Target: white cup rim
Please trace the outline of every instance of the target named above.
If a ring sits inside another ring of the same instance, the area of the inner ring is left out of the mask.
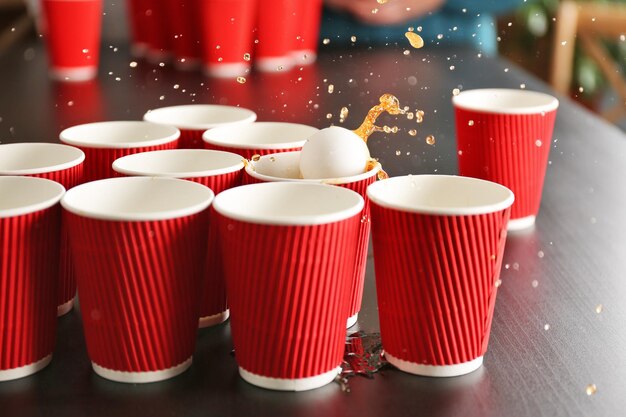
[[[4,218],[15,217],[40,211],[53,206],[59,202],[65,193],[65,188],[60,184],[54,181],[42,178],[22,176],[0,176],[0,195],[4,195],[0,204],[0,218]],[[18,201],[11,200],[16,197],[16,189],[21,195],[22,199]],[[11,192],[8,197],[3,187],[10,187]],[[25,192],[29,194],[24,196]]]
[[[206,130],[221,126],[251,123],[255,121],[257,117],[256,113],[249,109],[241,107],[224,105],[210,104],[190,104],[186,105],[171,106],[152,109],[147,111],[142,120],[159,124],[171,125],[180,129],[193,130]],[[201,113],[205,115],[205,121],[200,122],[196,121],[203,118],[198,115]]]
[[[309,137],[320,130],[312,126],[297,123],[281,122],[254,122],[254,123],[220,126],[206,131],[203,135],[203,141],[209,144],[227,148],[254,149],[262,149],[277,150],[284,149],[301,148]],[[296,140],[284,133],[288,129],[292,130],[300,138]],[[283,132],[277,137],[268,138],[268,132],[272,131]]]
[[[376,205],[391,209],[408,212],[436,215],[448,215],[455,216],[486,214],[501,211],[511,206],[514,201],[514,193],[505,186],[490,181],[469,177],[450,175],[408,175],[385,179],[372,184],[367,188],[367,197]],[[421,200],[417,193],[421,191],[428,192]]]
[[[89,182],[72,188],[61,200],[61,204],[65,210],[80,216],[94,219],[112,221],[149,221],[166,220],[188,216],[198,213],[206,209],[212,202],[214,195],[212,190],[198,183],[180,179],[161,177],[118,177]]]
[[[465,90],[452,97],[452,102],[455,107],[471,111],[487,113],[520,115],[527,114],[536,114],[553,111],[557,109],[559,104],[558,100],[554,97],[548,94],[529,90],[498,88],[487,88],[485,89],[479,89]]]
[[[250,160],[245,166],[246,173],[254,178],[267,182],[286,181],[297,182],[320,183],[332,185],[347,184],[364,180],[376,175],[381,171],[382,167],[380,163],[376,162],[374,166],[369,170],[363,173],[351,176],[322,179],[287,178],[264,174],[257,171],[255,167],[257,161]],[[302,151],[293,151],[291,152],[284,152],[264,155],[259,158],[261,159],[280,158],[298,154]]]
[[[25,175],[40,174],[59,171],[71,168],[76,166],[83,162],[85,158],[84,152],[78,148],[71,146],[62,144],[41,142],[22,142],[18,143],[9,143],[0,145],[0,175]],[[15,164],[18,153],[22,154],[25,152],[34,152],[28,159],[29,163],[18,166]],[[3,161],[3,158],[9,159],[8,167]],[[44,163],[43,159],[49,158],[49,163]]]
[[[364,206],[364,200],[359,194],[346,188],[316,183],[288,182],[268,182],[235,187],[222,192],[216,196],[213,207],[216,211],[226,217],[240,221],[256,224],[288,226],[312,226],[332,223],[345,220],[361,213]]]
[[[180,137],[180,133],[179,129],[173,126],[141,121],[104,121],[73,126],[62,131],[59,137],[62,142],[71,145],[90,148],[124,149],[157,146],[173,142]]]
[[[182,178],[190,178],[209,177],[237,172],[243,168],[245,158],[234,153],[224,151],[200,149],[171,149],[137,153],[121,157],[115,160],[112,165],[113,170],[124,175]],[[171,164],[169,169],[164,169],[167,163]]]

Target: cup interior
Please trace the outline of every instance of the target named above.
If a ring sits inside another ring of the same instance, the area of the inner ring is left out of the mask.
[[[84,153],[79,149],[74,147],[61,144],[43,143],[13,143],[9,144],[0,145],[0,174],[5,175],[26,175],[57,171],[69,168],[77,165],[84,161],[85,157]]]
[[[266,182],[288,180],[306,182],[332,184],[344,184],[359,181],[377,174],[381,168],[380,164],[373,165],[373,168],[362,174],[340,178],[322,179],[303,179],[301,175],[299,164],[301,151],[294,151],[292,152],[283,152],[265,155],[257,159],[251,161],[247,164],[245,169],[248,174],[253,177]]]
[[[42,178],[15,176],[0,176],[0,210],[0,218],[12,217],[31,213],[48,208],[59,202],[65,191],[64,187],[56,182]]]
[[[468,110],[492,113],[517,114],[534,114],[556,110],[558,107],[558,100],[554,97],[550,95],[538,92],[526,90],[508,89],[477,89],[463,91],[452,98],[454,106]]]
[[[102,180],[86,183],[73,188],[64,197],[61,202],[62,206],[67,210],[81,216],[105,220],[122,221],[144,221],[170,219],[195,214],[207,208],[215,196],[209,188],[194,182],[170,178],[144,177],[123,177]]]
[[[227,217],[246,222],[261,224],[286,225],[313,225],[330,223],[346,219],[360,213],[364,205],[363,197],[354,192],[344,188],[321,184],[296,182],[268,182],[237,187],[224,191],[217,196],[213,206],[218,212]]]
[[[213,176],[237,171],[243,168],[243,157],[233,153],[213,150],[191,149],[176,149],[137,153],[119,158],[113,164],[113,169],[117,172],[128,175],[151,176],[165,176],[177,178],[189,178]]]
[[[306,125],[293,123],[273,122],[257,122],[253,123],[221,126],[207,131],[203,134],[204,141],[208,143],[225,147],[237,147],[247,149],[261,148],[268,149],[281,149],[302,147],[308,138],[320,129]]]
[[[500,184],[475,178],[445,175],[411,175],[407,176],[395,177],[373,183],[368,187],[367,194],[371,201],[381,206],[399,210],[439,215],[467,215],[491,213],[505,209],[513,204],[514,198],[513,192]]]
[[[173,141],[179,138],[180,132],[177,128],[173,126],[147,122],[143,121],[107,121],[74,126],[62,131],[60,135],[61,141],[71,145],[100,148],[130,148],[162,145]]]
[[[209,105],[197,104],[195,105],[188,105],[174,106],[155,109],[148,111],[144,116],[144,120],[149,122],[172,125],[182,129],[197,130],[205,130],[226,124],[249,123],[256,121],[256,113],[251,110],[238,107],[222,105]]]

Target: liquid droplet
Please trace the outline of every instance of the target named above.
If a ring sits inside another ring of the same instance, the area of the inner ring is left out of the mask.
[[[591,396],[597,393],[597,386],[594,384],[589,384],[586,388],[586,394],[589,396]]]
[[[469,120],[468,122],[468,126],[474,126],[474,122],[473,120]]]
[[[409,135],[411,136],[415,136],[417,135],[417,131],[416,129],[412,129],[408,131]]]
[[[432,135],[430,135],[426,137],[426,143],[429,145],[435,145],[436,141],[435,137]]]
[[[250,53],[244,53],[243,58],[246,61],[250,61],[251,57]]]
[[[460,89],[456,88],[455,87],[452,91],[453,96],[458,96],[460,93]]]
[[[334,92],[334,86],[333,84],[329,84],[328,87],[328,93],[331,94]]]
[[[416,49],[422,48],[424,45],[424,41],[422,37],[416,33],[411,31],[405,32],[405,36],[408,40],[411,46]]]
[[[245,84],[247,80],[246,79],[246,78],[242,76],[238,76],[240,77],[237,77],[236,81],[241,84]]]
[[[595,309],[595,311],[597,314],[601,314],[603,310],[603,306],[602,304],[598,304]]]

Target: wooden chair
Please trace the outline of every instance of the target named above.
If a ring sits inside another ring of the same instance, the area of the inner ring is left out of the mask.
[[[577,40],[585,53],[594,60],[617,95],[619,100],[615,106],[603,112],[602,116],[614,123],[626,115],[626,78],[620,67],[611,57],[602,43],[602,39],[618,40],[626,34],[626,4],[564,1],[560,4],[556,19],[555,35],[553,46],[553,59],[551,67],[550,81],[553,88],[563,94],[568,94],[571,83],[575,46]]]

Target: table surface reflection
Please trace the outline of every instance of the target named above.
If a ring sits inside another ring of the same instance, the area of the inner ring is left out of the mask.
[[[59,320],[57,347],[50,367],[32,377],[0,384],[0,416],[215,416],[372,416],[376,415],[481,416],[622,416],[626,401],[623,389],[626,372],[626,237],[626,184],[626,135],[562,96],[556,124],[541,209],[535,229],[508,238],[489,349],[482,369],[463,377],[440,379],[412,376],[389,368],[371,379],[356,377],[349,380],[350,393],[334,383],[313,391],[295,394],[266,391],[247,384],[237,376],[228,324],[200,331],[193,366],[184,374],[169,381],[145,385],[125,385],[107,381],[92,373],[83,341],[79,311],[74,311]],[[454,88],[503,87],[550,91],[547,86],[505,60],[480,56],[469,49],[412,50],[408,56],[396,48],[323,50],[317,64],[270,74],[250,74],[244,84],[231,80],[209,79],[198,73],[181,72],[131,58],[126,47],[105,46],[98,80],[79,84],[54,83],[47,78],[45,51],[37,44],[21,44],[0,60],[0,142],[55,141],[63,127],[94,121],[139,119],[147,109],[185,103],[219,103],[248,107],[258,112],[258,120],[300,122],[324,128],[332,123],[354,129],[382,93],[393,93],[404,106],[425,111],[424,123],[387,117],[382,122],[400,127],[398,134],[374,134],[368,143],[372,154],[379,158],[389,175],[432,173],[455,174],[457,163],[453,113],[450,99]],[[370,255],[364,301],[357,328],[369,333],[378,331],[373,265]],[[338,117],[343,106],[350,112],[342,124]],[[586,387],[595,383],[598,392],[588,396]],[[434,146],[426,143],[425,138],[432,134],[436,139]],[[417,136],[408,135],[409,129],[417,129]]]

